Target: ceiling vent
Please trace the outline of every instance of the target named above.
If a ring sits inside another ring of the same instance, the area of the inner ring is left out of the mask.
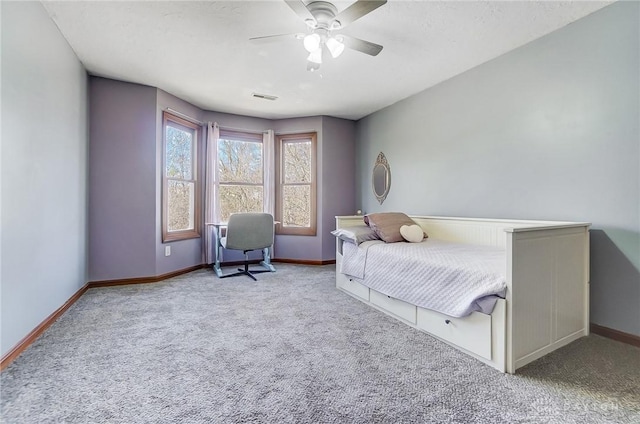
[[[253,97],[272,101],[277,99],[278,97],[276,96],[264,94],[256,93],[252,93],[252,95]]]

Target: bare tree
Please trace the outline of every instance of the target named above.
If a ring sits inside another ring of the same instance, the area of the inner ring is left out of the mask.
[[[193,176],[193,134],[168,125],[166,132],[166,175],[168,179],[168,227],[169,231],[183,230],[193,228],[194,222],[193,197],[195,193],[195,184]]]
[[[283,145],[284,150],[283,177],[284,186],[283,189],[283,225],[287,226],[306,227],[310,225],[311,187],[312,178],[311,173],[311,142],[288,142]]]
[[[238,212],[262,212],[264,203],[263,196],[263,177],[262,144],[258,142],[251,142],[220,139],[218,145],[218,160],[220,184],[220,216],[223,221],[227,221],[231,213]]]

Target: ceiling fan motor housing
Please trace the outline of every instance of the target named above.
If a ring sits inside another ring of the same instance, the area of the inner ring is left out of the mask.
[[[309,11],[315,19],[315,23],[311,27],[315,29],[323,29],[325,30],[340,29],[340,23],[334,19],[337,14],[337,8],[331,3],[324,1],[314,1],[306,5]]]

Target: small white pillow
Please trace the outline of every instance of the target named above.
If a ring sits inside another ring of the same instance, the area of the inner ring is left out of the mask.
[[[400,228],[400,233],[406,241],[414,243],[418,243],[422,241],[424,237],[424,233],[422,229],[419,225],[416,224],[412,225],[402,225]]]

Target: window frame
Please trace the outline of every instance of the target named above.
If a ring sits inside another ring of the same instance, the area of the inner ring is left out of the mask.
[[[163,124],[162,128],[163,134],[162,169],[162,242],[164,243],[189,239],[200,238],[201,216],[201,203],[200,182],[198,176],[199,169],[198,164],[199,157],[198,152],[200,144],[201,130],[201,126],[165,111],[163,111]],[[171,178],[167,176],[167,127],[170,126],[185,131],[191,131],[193,135],[192,158],[192,179]],[[194,183],[194,192],[193,201],[194,215],[193,228],[185,230],[175,231],[169,231],[168,226],[168,220],[169,198],[168,193],[169,185],[169,181],[182,181]]]
[[[216,166],[217,177],[216,178],[218,188],[226,186],[237,186],[262,187],[263,196],[262,203],[262,208],[261,213],[264,209],[266,200],[264,197],[265,187],[265,167],[271,165],[265,163],[265,147],[262,133],[254,133],[249,131],[229,130],[222,128],[221,127],[218,140],[216,140],[216,145],[218,162]],[[222,181],[219,164],[220,158],[220,140],[227,140],[239,142],[259,143],[261,148],[261,160],[262,164],[261,183],[252,183],[235,181]],[[218,196],[217,204],[220,205],[219,218],[222,214],[222,206],[221,191],[219,188],[215,196]]]
[[[283,134],[276,135],[275,157],[276,161],[276,171],[275,176],[276,180],[275,195],[275,219],[280,222],[276,226],[276,234],[281,235],[317,236],[317,132],[305,132],[307,133]],[[303,140],[311,142],[311,183],[292,183],[286,184],[283,177],[284,157],[283,159],[284,151],[283,144],[295,141]],[[311,214],[309,227],[285,227],[283,217],[284,187],[288,185],[310,185],[310,210]]]

